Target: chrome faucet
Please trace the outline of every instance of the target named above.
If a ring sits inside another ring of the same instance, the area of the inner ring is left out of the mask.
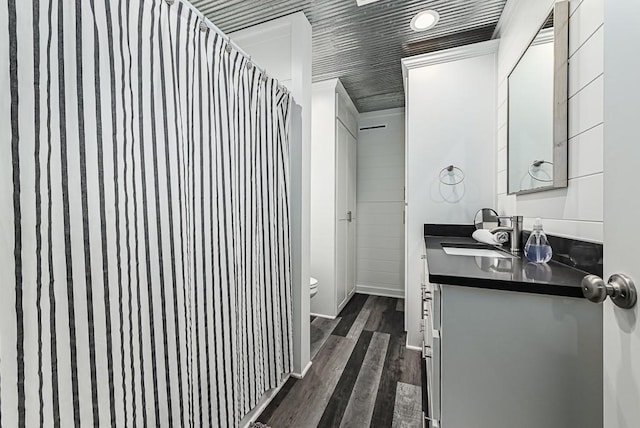
[[[498,232],[510,232],[510,251],[513,253],[521,253],[521,239],[523,224],[523,216],[499,216],[498,219],[509,219],[511,223],[510,227],[503,226],[499,226],[494,228],[489,231],[494,234]]]

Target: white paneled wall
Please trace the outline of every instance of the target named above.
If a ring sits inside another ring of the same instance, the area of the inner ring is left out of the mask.
[[[497,203],[499,212],[506,215],[519,214],[525,216],[525,228],[530,229],[535,218],[542,217],[546,231],[552,234],[599,242],[603,241],[603,129],[604,125],[603,102],[603,0],[575,0],[571,1],[569,30],[570,34],[569,95],[569,188],[519,196],[507,195],[507,76],[538,30],[540,25],[553,6],[554,0],[509,0],[498,28],[497,35],[501,40],[498,58],[498,77],[497,138]]]
[[[404,148],[405,128],[404,108],[361,114],[359,121],[359,128],[374,127],[384,125],[384,128],[365,129],[358,132],[357,208],[358,215],[357,228],[357,292],[400,297],[404,297],[404,227],[403,223],[405,158]]]

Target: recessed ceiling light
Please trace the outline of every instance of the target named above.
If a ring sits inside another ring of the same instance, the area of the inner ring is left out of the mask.
[[[429,29],[436,25],[440,17],[437,11],[432,10],[420,11],[412,20],[411,23],[411,27],[415,32],[424,31]]]

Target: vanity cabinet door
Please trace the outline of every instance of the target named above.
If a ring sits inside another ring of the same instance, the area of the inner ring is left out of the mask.
[[[430,399],[433,422],[432,427],[440,427],[441,403],[441,331],[441,289],[439,285],[429,283],[426,290],[430,291],[428,303],[430,308],[429,313],[431,348],[431,364],[432,368],[431,381],[431,392]]]
[[[432,393],[433,388],[432,383],[433,371],[430,357],[423,357],[424,368],[423,391],[424,391],[423,404],[423,414],[424,420],[423,427],[433,428],[433,416]]]
[[[425,378],[427,396],[425,412],[425,425],[431,427],[439,427],[440,401],[440,348],[439,344],[440,332],[435,328],[434,323],[436,321],[435,314],[441,313],[436,308],[434,300],[434,292],[438,287],[428,283],[422,284],[422,319],[423,341],[423,356],[425,363],[426,380]]]
[[[424,425],[429,428],[433,427],[434,412],[433,403],[433,361],[432,348],[433,344],[432,335],[432,325],[427,307],[428,305],[426,300],[423,300],[422,304],[423,308],[423,317],[421,321],[422,325],[423,335],[422,353],[424,366],[424,372],[423,385],[425,393],[423,403]],[[424,285],[423,287],[423,297],[424,295]]]
[[[432,372],[431,379],[431,388],[430,395],[431,413],[433,421],[432,427],[439,427],[441,409],[440,405],[441,401],[441,341],[440,332],[433,330],[431,357],[431,368]]]
[[[426,377],[424,381],[426,385],[426,405],[423,410],[425,418],[425,426],[435,428],[440,426],[440,339],[439,332],[431,330],[433,334],[431,337],[429,346],[423,346],[423,351],[425,367]]]

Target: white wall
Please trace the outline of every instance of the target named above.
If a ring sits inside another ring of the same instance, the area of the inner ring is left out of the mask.
[[[603,11],[603,0],[573,0],[570,5],[569,92],[569,182],[568,188],[520,196],[507,195],[507,77],[552,8],[554,0],[508,0],[496,34],[500,39],[498,58],[497,132],[498,136],[497,159],[497,204],[499,213],[507,215],[519,214],[525,216],[525,228],[530,229],[535,218],[540,216],[548,233],[602,243],[603,237]]]
[[[292,119],[301,114],[301,129],[293,129],[293,136],[299,136],[291,140],[291,188],[292,244],[292,278],[294,357],[294,376],[302,376],[310,366],[310,330],[309,319],[310,307],[309,284],[310,230],[310,151],[311,129],[311,57],[312,45],[311,26],[303,13],[299,12],[230,34],[231,39],[250,55],[258,66],[266,69],[268,74],[276,78],[290,90],[297,104]]]
[[[475,213],[481,208],[494,206],[495,200],[495,105],[496,93],[495,74],[497,41],[491,41],[402,60],[408,69],[406,86],[407,98],[406,197],[407,203],[406,226],[406,295],[407,345],[418,347],[422,342],[419,328],[421,316],[421,302],[420,293],[423,238],[424,223],[472,224]],[[439,171],[451,164],[461,168],[466,175],[465,181],[457,186],[440,185]]]
[[[360,114],[359,122],[357,170],[357,267],[356,288],[357,292],[399,297],[404,297],[404,221],[405,129],[405,118],[404,109],[393,109]],[[385,125],[387,127],[365,130],[361,128]]]

